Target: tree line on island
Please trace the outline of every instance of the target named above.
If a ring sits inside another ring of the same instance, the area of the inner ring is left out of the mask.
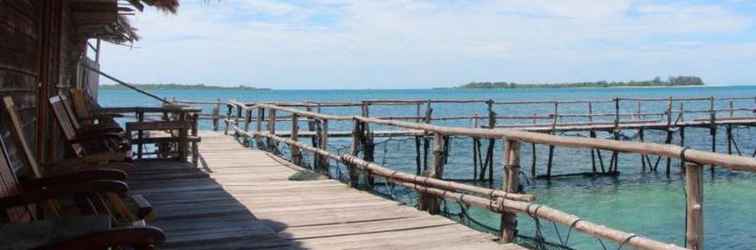
[[[599,88],[612,87],[637,87],[676,86],[701,86],[705,84],[700,77],[694,76],[685,76],[669,77],[666,81],[657,76],[653,79],[644,81],[612,82],[605,81],[589,82],[555,83],[540,83],[526,84],[511,82],[472,82],[456,87],[457,88],[484,89],[502,89],[506,88],[510,89],[515,88],[570,88],[593,87]]]
[[[183,84],[167,83],[165,84],[131,84],[131,85],[140,89],[147,90],[230,90],[271,90],[268,88],[259,88],[241,85],[235,86],[221,86],[217,85],[195,84]],[[129,89],[122,85],[118,84],[99,84],[100,89],[114,90]]]

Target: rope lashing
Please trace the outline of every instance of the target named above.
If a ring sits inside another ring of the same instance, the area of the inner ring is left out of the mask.
[[[617,250],[621,250],[623,246],[627,243],[633,238],[638,237],[638,235],[634,234],[632,234],[629,236],[620,243],[617,249]]]

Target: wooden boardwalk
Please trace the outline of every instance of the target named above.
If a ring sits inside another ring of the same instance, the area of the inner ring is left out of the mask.
[[[352,189],[335,180],[289,181],[288,177],[297,171],[295,167],[280,159],[263,152],[243,147],[231,137],[215,133],[202,133],[200,168],[194,168],[189,164],[170,161],[139,161],[137,169],[130,171],[129,181],[131,192],[144,195],[155,207],[157,219],[149,223],[165,230],[168,238],[162,249],[524,249],[517,245],[496,243],[494,235],[478,232],[440,216],[434,216],[363,191]]]

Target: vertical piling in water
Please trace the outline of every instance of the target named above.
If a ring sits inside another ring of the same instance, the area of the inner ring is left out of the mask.
[[[265,114],[265,109],[261,107],[257,108],[256,126],[255,143],[257,148],[259,149],[263,149],[263,144],[261,138],[259,134],[260,133],[262,132],[262,122],[264,118]]]
[[[554,154],[555,147],[553,145],[549,145],[549,150],[547,164],[546,178],[549,179],[551,178]],[[553,117],[551,129],[551,134],[554,135],[556,134],[556,127],[558,122],[559,116],[558,112],[559,102],[554,102],[553,112],[552,115]]]
[[[505,146],[504,157],[505,159],[503,173],[504,173],[504,177],[502,189],[510,193],[517,193],[521,191],[519,187],[520,159],[520,142],[513,140],[505,140]],[[516,229],[517,223],[516,218],[516,214],[508,212],[501,212],[501,218],[500,229],[501,233],[500,238],[503,243],[510,243],[516,238]]]
[[[296,113],[292,113],[291,118],[292,122],[290,139],[296,142],[300,141],[299,140],[299,115]],[[302,153],[299,147],[293,144],[290,147],[290,152],[292,161],[295,165],[300,166],[302,165]]]
[[[667,115],[666,135],[665,144],[671,144],[673,139],[672,120],[672,105],[673,105],[672,101],[672,97],[670,95],[668,102],[668,106],[666,111]],[[665,173],[668,178],[670,177],[671,171],[671,158],[667,157],[666,162],[666,169]]]
[[[351,153],[354,157],[359,155],[361,140],[362,142],[361,136],[362,132],[361,131],[361,122],[353,118],[352,142],[351,147]],[[359,174],[357,170],[354,165],[348,165],[349,169],[348,168],[349,176],[349,183],[351,187],[357,187],[359,184]]]
[[[685,167],[686,183],[685,181],[686,202],[686,247],[689,249],[699,250],[703,248],[703,188],[702,184],[703,180],[703,169],[700,165],[693,163],[688,163]]]
[[[710,103],[709,108],[709,121],[710,125],[711,143],[711,148],[712,152],[717,152],[716,145],[717,128],[716,121],[715,100],[715,99],[712,95],[709,99]],[[710,167],[710,171],[712,175],[715,173],[715,166],[713,165],[711,166]]]
[[[221,100],[218,98],[216,103],[213,105],[212,112],[212,123],[213,129],[214,131],[218,131],[219,129],[220,107]]]
[[[425,171],[422,176],[440,179],[444,178],[443,177],[444,159],[444,154],[443,145],[445,140],[445,136],[439,133],[434,133],[433,154],[433,166]],[[431,214],[438,214],[440,211],[440,198],[436,197],[436,196],[424,193],[421,193],[419,197],[420,201],[418,203],[420,209],[427,211]]]
[[[496,140],[494,139],[489,139],[489,143],[487,153],[486,160],[488,172],[488,176],[489,186],[493,186],[493,181],[494,151]],[[489,129],[495,129],[497,121],[495,112],[493,107],[494,101],[490,99],[485,103],[487,104],[489,123]]]
[[[277,113],[275,109],[270,109],[268,117],[267,127],[268,133],[275,136],[276,132],[276,127]],[[278,152],[277,143],[276,141],[270,138],[268,138],[267,143],[266,142],[269,151],[276,153]]]

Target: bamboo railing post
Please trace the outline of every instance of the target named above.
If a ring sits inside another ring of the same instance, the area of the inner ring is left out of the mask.
[[[237,113],[235,119],[235,127],[239,128],[240,123],[239,122],[242,117],[243,113],[243,106],[235,105]],[[238,132],[235,128],[234,133],[234,134],[238,136]]]
[[[730,118],[734,117],[734,111],[735,113],[734,107],[734,103],[731,99],[729,102],[730,116]]]
[[[641,106],[641,101],[638,101],[637,104],[637,113],[636,118],[637,120],[641,120],[642,117],[641,116],[642,111]]]
[[[667,123],[666,130],[667,136],[665,142],[666,144],[670,144],[672,143],[673,135],[672,124],[672,120],[673,110],[672,112],[673,104],[673,100],[671,96],[670,96],[668,100],[667,111],[666,109],[667,115]],[[665,173],[668,178],[670,177],[671,173],[671,158],[667,156],[666,163],[666,169]]]
[[[362,123],[355,119],[353,121],[352,139],[351,150],[351,154],[354,156],[358,156],[359,154],[361,138],[361,124]],[[357,187],[359,184],[359,174],[357,170],[355,165],[349,163],[348,167],[349,177],[349,183],[351,187]]]
[[[478,174],[478,161],[479,163],[478,154],[478,149],[476,146],[479,142],[479,138],[473,137],[472,140],[473,144],[472,142],[473,168],[473,172],[472,179],[476,181]],[[480,126],[480,118],[478,113],[474,113],[474,115],[472,121],[472,127],[475,128],[479,128]]]
[[[227,106],[227,107],[226,118],[227,119],[224,119],[225,124],[224,135],[228,135],[229,128],[231,119],[233,116],[233,105],[229,103],[225,105]]]
[[[443,148],[444,146],[445,136],[439,133],[434,133],[433,154],[433,166],[425,170],[423,176],[439,179],[443,179],[444,156],[444,152]],[[419,197],[420,199],[419,205],[421,210],[425,210],[432,214],[438,214],[440,211],[440,201],[438,197],[424,193],[421,193]]]
[[[702,184],[703,180],[703,167],[694,163],[688,163],[685,168],[686,178],[686,195],[687,199],[686,204],[687,215],[686,230],[686,247],[689,249],[694,249],[696,250],[703,249],[703,195],[703,188]]]
[[[218,98],[217,101],[218,102],[214,104],[212,110],[212,123],[213,129],[214,131],[218,131],[219,127],[220,111],[220,98]]]
[[[292,120],[291,131],[290,139],[296,142],[298,142],[299,138],[299,115],[296,113],[292,113],[291,120]],[[302,165],[302,153],[300,149],[297,145],[291,144],[293,145],[290,145],[291,150],[290,150],[292,161],[295,165],[300,166]]]
[[[588,103],[588,113],[589,125],[592,125],[593,121],[593,114],[592,103],[590,100]]]
[[[262,122],[264,118],[265,110],[266,109],[262,107],[258,107],[257,109],[256,126],[255,142],[258,149],[263,149],[262,140],[262,139],[259,134],[262,132]]]
[[[515,140],[506,140],[505,143],[506,147],[504,152],[505,160],[503,173],[505,174],[505,178],[502,189],[503,189],[507,192],[514,193],[520,193],[519,183],[520,163],[520,143]],[[501,220],[500,229],[501,233],[500,237],[502,242],[509,243],[515,239],[516,225],[516,214],[509,212],[501,212]]]
[[[493,157],[496,140],[492,138],[493,139],[489,139],[489,144],[487,150],[486,158],[485,162],[489,164],[485,167],[488,169],[488,176],[489,186],[493,186]],[[488,111],[489,127],[492,130],[496,128],[497,120],[497,115],[493,107],[495,101],[491,99],[486,101]]]
[[[710,132],[712,140],[711,143],[711,151],[713,152],[717,152],[716,145],[716,138],[717,134],[716,119],[715,102],[715,99],[712,95],[709,99],[710,104],[709,106],[709,110],[710,116],[709,114],[710,126]],[[710,172],[713,174],[715,171],[714,165],[713,164],[710,168]]]
[[[267,128],[267,132],[272,135],[276,135],[276,121],[277,115],[276,109],[270,109],[268,117]],[[268,150],[272,151],[273,152],[277,152],[277,145],[276,141],[272,140],[273,139],[268,138],[267,143]]]
[[[319,144],[321,150],[327,151],[328,147],[328,120],[326,119],[322,119],[321,122],[321,127],[319,139],[320,139]],[[329,172],[328,159],[327,157],[319,157],[319,166],[322,172],[323,173],[327,175],[325,176],[330,176]]]
[[[251,125],[252,115],[252,109],[247,109],[245,113],[245,118],[244,131],[247,132],[249,131],[250,123]]]

